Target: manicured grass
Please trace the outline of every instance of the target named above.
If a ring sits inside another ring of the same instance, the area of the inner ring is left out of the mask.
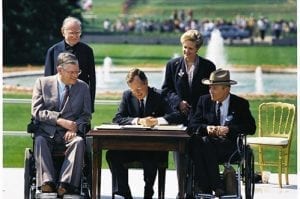
[[[136,67],[164,67],[167,61],[171,59],[175,53],[182,55],[180,45],[144,45],[122,44],[90,44],[94,51],[96,64],[98,65],[102,65],[105,56],[110,56],[113,61],[113,65],[117,66]],[[227,55],[227,62],[234,67],[241,67],[254,68],[259,65],[259,66],[271,68],[282,68],[291,67],[296,68],[297,64],[297,47],[295,46],[290,47],[272,46],[242,46],[238,47],[230,46],[225,46],[225,52]],[[199,50],[199,55],[205,57],[206,49],[206,45]]]
[[[32,142],[30,136],[11,136],[5,135],[3,141],[3,163],[4,167],[23,167],[24,151],[25,148],[30,147],[31,149]],[[5,103],[3,106],[4,126],[4,131],[25,131],[28,122],[30,117],[30,104],[9,104]],[[96,109],[92,120],[92,126],[98,125],[104,123],[110,122],[115,113],[117,109],[117,105],[96,105]],[[296,97],[289,97],[271,96],[267,96],[269,97],[249,98],[251,111],[254,117],[257,118],[258,110],[258,105],[263,102],[268,101],[279,101],[291,103],[296,104]],[[296,173],[297,163],[297,124],[294,127],[294,133],[291,150],[290,173]],[[174,169],[173,155],[169,152],[169,168]],[[277,154],[271,152],[267,155],[272,159],[277,158]],[[103,154],[103,168],[107,168],[106,160]],[[271,171],[274,172],[277,170],[272,167]],[[3,96],[7,98],[7,95]],[[14,97],[11,94],[10,97]]]

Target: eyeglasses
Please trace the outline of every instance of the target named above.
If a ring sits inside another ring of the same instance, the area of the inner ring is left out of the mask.
[[[81,70],[77,71],[67,71],[67,70],[63,68],[64,71],[70,75],[75,75],[79,76],[80,75],[82,71]]]
[[[70,31],[66,30],[66,33],[72,36],[76,36],[81,35],[82,32],[80,31]]]

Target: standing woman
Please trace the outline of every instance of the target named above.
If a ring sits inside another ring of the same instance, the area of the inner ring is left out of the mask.
[[[199,50],[203,43],[203,37],[198,30],[188,30],[181,36],[180,41],[182,45],[182,50],[183,56],[170,60],[166,65],[164,82],[162,86],[163,93],[171,105],[174,106],[173,108],[178,110],[185,115],[186,121],[186,125],[188,125],[190,119],[195,111],[198,100],[200,96],[209,93],[209,87],[201,83],[202,78],[209,78],[211,72],[216,71],[216,66],[210,61],[201,57],[197,54]],[[187,172],[187,163],[188,157],[186,154],[184,157],[179,155],[179,153],[174,153],[174,158],[176,165],[178,179],[184,179],[185,176],[179,177],[180,170],[184,170],[183,174]],[[184,161],[184,168],[179,168],[179,161]],[[185,182],[178,182],[179,191],[181,186],[184,186]]]
[[[180,110],[184,114],[188,120],[195,109],[199,98],[201,95],[208,94],[208,86],[201,83],[202,78],[209,78],[211,72],[216,71],[216,66],[210,61],[201,57],[197,54],[199,50],[203,43],[203,37],[199,31],[195,30],[189,30],[181,36],[180,41],[182,45],[182,50],[183,56],[171,60],[166,64],[165,77],[164,82],[162,86],[163,92],[166,96],[169,101],[175,108]]]

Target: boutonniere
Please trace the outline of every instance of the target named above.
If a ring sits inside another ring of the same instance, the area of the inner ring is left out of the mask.
[[[234,112],[230,113],[232,114],[226,116],[225,121],[225,125],[231,124],[229,123],[231,122],[233,118]]]
[[[181,68],[178,74],[181,78],[184,74],[183,70]]]

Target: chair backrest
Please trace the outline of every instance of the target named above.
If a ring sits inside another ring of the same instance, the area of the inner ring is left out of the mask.
[[[295,118],[295,105],[287,103],[277,102],[266,102],[268,103],[264,103],[260,104],[259,108],[258,125],[258,132],[259,136],[264,137],[282,137],[290,139],[292,135],[293,131],[293,127]]]

